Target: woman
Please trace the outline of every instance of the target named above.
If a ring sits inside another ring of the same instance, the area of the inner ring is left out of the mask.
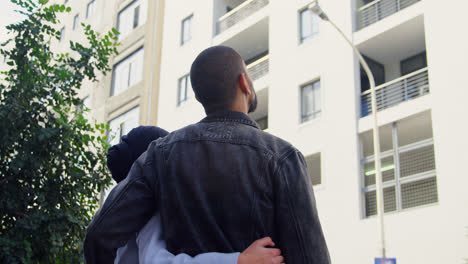
[[[191,264],[213,263],[214,264],[242,264],[283,263],[283,258],[280,254],[280,250],[272,248],[265,248],[274,246],[273,241],[268,237],[257,240],[241,253],[216,253],[216,252],[200,254],[194,257],[184,254],[174,255],[167,251],[165,242],[163,238],[160,214],[156,213],[140,231],[140,232],[123,247],[118,249],[116,258],[114,263],[118,264],[123,263],[133,263],[176,264],[180,263]],[[145,126],[141,126],[131,130],[127,135],[123,136],[120,143],[110,148],[107,157],[107,165],[111,172],[113,179],[118,183],[126,177],[133,163],[147,148],[150,143],[158,138],[166,136],[169,132],[157,127]]]

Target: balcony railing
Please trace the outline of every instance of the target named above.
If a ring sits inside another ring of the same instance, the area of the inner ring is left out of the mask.
[[[411,100],[429,93],[429,84],[427,67],[414,72],[378,86],[375,88],[376,90],[377,110],[379,111],[393,106],[405,101]],[[368,90],[361,94],[361,105],[362,109],[361,116],[363,117],[368,115],[372,112],[370,90]]]
[[[268,4],[270,0],[247,0],[221,17],[218,21],[217,26],[218,24],[217,32],[218,34],[231,27],[239,22],[257,11]]]
[[[252,80],[256,80],[267,74],[269,70],[269,55],[267,55],[247,65],[247,69],[249,74],[252,79]]]
[[[366,5],[365,5],[358,9],[358,22],[359,30],[370,25],[407,7],[412,5],[421,0],[376,0]]]

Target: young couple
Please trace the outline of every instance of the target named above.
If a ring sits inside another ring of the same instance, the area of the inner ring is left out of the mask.
[[[257,240],[241,253],[205,253],[192,257],[183,253],[175,255],[167,251],[162,230],[160,214],[156,213],[140,231],[135,238],[132,238],[125,246],[118,249],[114,264],[138,263],[147,264],[252,264],[278,264],[283,263],[284,259],[280,254],[280,250],[273,248],[267,248],[267,246],[273,247],[274,245],[271,238],[267,237]],[[147,148],[150,143],[158,138],[166,136],[169,132],[157,127],[145,126],[141,126],[131,130],[128,134],[123,136],[120,143],[110,148],[107,157],[107,164],[114,180],[118,183],[125,179],[133,163]]]
[[[303,155],[288,142],[260,130],[255,122],[248,117],[247,113],[254,111],[257,104],[256,94],[244,62],[239,54],[229,47],[215,46],[205,50],[197,56],[190,70],[191,83],[198,101],[203,105],[207,116],[199,122],[182,128],[149,143],[152,139],[144,140],[145,135],[135,135],[135,141],[122,148],[133,148],[141,144],[140,150],[118,156],[116,166],[136,159],[127,175],[128,167],[119,177],[124,178],[111,192],[102,207],[96,214],[88,227],[84,244],[85,260],[87,264],[113,263],[116,259],[122,263],[134,263],[136,258],[125,262],[126,256],[139,255],[139,263],[256,263],[329,264],[330,259],[317,212],[312,187]],[[110,167],[115,178],[117,174],[111,162]],[[124,142],[133,137],[129,134]]]

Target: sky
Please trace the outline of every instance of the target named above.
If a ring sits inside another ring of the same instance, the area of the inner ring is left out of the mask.
[[[0,0],[0,31],[0,39],[3,39],[2,40],[6,38],[7,31],[5,28],[5,26],[18,21],[22,19],[22,15],[16,12],[13,10],[17,9],[16,5],[10,2],[10,0]]]

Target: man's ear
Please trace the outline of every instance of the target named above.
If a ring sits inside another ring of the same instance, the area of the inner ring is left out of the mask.
[[[239,80],[239,86],[242,92],[250,96],[251,92],[248,84],[247,77],[245,73],[241,73]]]

